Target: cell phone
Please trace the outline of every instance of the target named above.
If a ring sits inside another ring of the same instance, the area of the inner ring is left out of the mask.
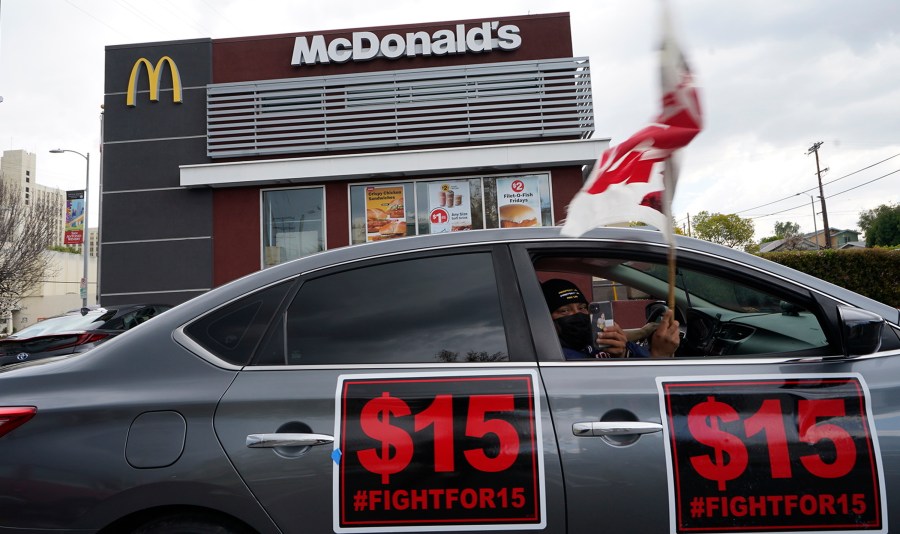
[[[597,337],[605,328],[613,326],[613,310],[611,301],[600,301],[589,303],[589,310],[591,321],[591,343],[599,350],[604,350],[609,345],[598,345],[596,341]]]

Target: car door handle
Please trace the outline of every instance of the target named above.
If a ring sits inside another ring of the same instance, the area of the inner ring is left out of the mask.
[[[267,434],[251,434],[246,437],[246,446],[250,448],[298,447],[330,444],[334,442],[333,436],[320,434],[304,433],[271,433]]]
[[[662,431],[663,427],[661,424],[649,422],[629,421],[605,421],[603,422],[577,422],[573,424],[573,434],[577,436],[615,436],[639,434],[648,434]]]

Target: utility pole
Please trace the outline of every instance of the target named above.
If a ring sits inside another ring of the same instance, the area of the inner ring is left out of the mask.
[[[831,249],[830,227],[828,220],[825,199],[821,177],[822,170],[820,168],[818,150],[823,143],[821,142],[815,142],[806,154],[815,153],[819,191],[824,227],[825,249]]]

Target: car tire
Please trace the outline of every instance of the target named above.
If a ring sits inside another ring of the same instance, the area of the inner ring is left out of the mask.
[[[156,518],[134,529],[133,534],[252,534],[252,530],[237,522],[224,517],[216,517],[211,515],[191,513],[179,513]]]

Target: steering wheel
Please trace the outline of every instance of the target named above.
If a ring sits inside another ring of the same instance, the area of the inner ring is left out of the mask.
[[[668,309],[668,307],[665,301],[655,301],[648,304],[645,309],[645,315],[647,323],[659,322]],[[682,347],[684,347],[688,334],[687,323],[685,318],[680,309],[676,307],[674,311],[675,318],[679,323],[679,331],[681,343],[676,351],[676,356],[680,355]]]
[[[668,308],[664,301],[654,301],[647,305],[645,309],[646,322],[650,323],[659,321]]]

